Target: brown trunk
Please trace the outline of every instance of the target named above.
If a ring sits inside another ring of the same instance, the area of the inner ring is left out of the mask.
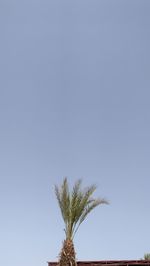
[[[59,262],[59,266],[77,266],[76,261],[75,251],[73,241],[71,239],[67,239],[65,240],[64,240],[62,249],[60,255]]]

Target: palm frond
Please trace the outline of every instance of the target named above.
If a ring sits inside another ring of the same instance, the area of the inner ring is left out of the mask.
[[[71,232],[73,233],[74,222],[76,218],[78,212],[78,208],[80,203],[82,199],[81,186],[82,181],[80,178],[75,184],[73,187],[71,195],[71,213],[70,222]]]
[[[76,215],[74,223],[75,223],[76,225],[79,220],[83,212],[87,205],[91,195],[92,195],[96,188],[96,187],[97,186],[93,185],[87,188],[83,191],[82,190],[81,197],[80,202],[79,202]]]
[[[77,204],[80,193],[80,189],[82,180],[80,178],[75,184],[72,190],[71,201],[71,206],[72,210],[75,209]]]
[[[101,204],[108,204],[108,201],[104,199],[95,199],[95,200],[91,202],[91,203],[86,206],[84,211],[80,218],[79,223],[80,226],[81,224],[85,219],[86,217],[93,209]]]
[[[61,187],[59,188],[55,184],[55,192],[59,205],[62,215],[63,219],[66,225],[67,223],[68,225],[68,217],[69,219],[71,209],[70,208],[70,197],[69,188],[67,180],[67,178],[65,178],[63,182]]]
[[[67,178],[65,178],[63,183],[62,185],[61,192],[62,190],[61,199],[63,206],[65,218],[65,219],[67,222],[70,215],[70,195],[68,183]]]
[[[59,189],[55,184],[55,194],[60,208],[62,216],[65,222],[64,213],[62,202],[61,199],[61,194]]]

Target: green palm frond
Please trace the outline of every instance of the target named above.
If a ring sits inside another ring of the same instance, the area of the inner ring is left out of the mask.
[[[82,214],[83,214],[84,210],[88,204],[89,200],[90,197],[95,190],[97,188],[94,186],[90,186],[92,187],[89,187],[83,191],[80,190],[79,198],[77,204],[74,214],[73,225],[73,231],[74,231],[76,226],[79,221]]]
[[[78,223],[74,224],[78,226],[75,226],[75,230],[73,234],[73,238],[74,236],[78,230],[83,221],[85,220],[87,216],[93,209],[101,204],[109,204],[107,200],[103,199],[92,199],[88,201],[87,200],[87,204],[85,204],[84,209],[79,219]]]
[[[82,183],[81,179],[77,181],[73,187],[71,195],[71,213],[70,222],[71,230],[73,230],[74,221],[75,221],[77,214],[79,205],[82,199],[82,194],[80,189],[81,185],[81,181]]]
[[[72,190],[71,197],[71,206],[72,210],[76,209],[76,207],[78,204],[79,199],[81,195],[80,189],[81,185],[81,182],[83,181],[79,180],[75,183],[75,184]]]
[[[80,218],[79,223],[79,225],[83,222],[88,214],[96,207],[101,204],[108,204],[108,202],[106,200],[102,199],[97,199],[93,201],[85,207],[84,211]]]
[[[58,186],[55,186],[55,192],[59,205],[59,206],[61,210],[62,216],[65,223],[65,225],[68,221],[68,217],[69,219],[71,209],[70,208],[70,194],[68,185],[67,178],[65,178],[61,187],[59,189]]]

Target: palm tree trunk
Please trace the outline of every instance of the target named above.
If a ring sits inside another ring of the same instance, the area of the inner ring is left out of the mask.
[[[60,255],[59,260],[59,264],[57,265],[62,266],[77,266],[76,259],[76,255],[74,247],[74,243],[73,243],[72,239],[67,239],[65,240],[64,240],[62,249]]]

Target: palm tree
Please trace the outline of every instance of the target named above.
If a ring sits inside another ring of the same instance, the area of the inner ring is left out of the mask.
[[[81,180],[78,180],[74,185],[71,192],[69,188],[67,177],[63,181],[62,185],[59,187],[55,185],[55,191],[58,202],[64,222],[65,226],[65,230],[64,228],[66,238],[64,240],[62,249],[60,253],[59,260],[59,266],[76,266],[76,259],[74,246],[73,241],[74,237],[80,226],[90,212],[96,207],[101,204],[108,204],[108,201],[104,199],[99,198],[95,199],[92,196],[95,190],[96,190],[96,186],[92,185],[84,189],[81,188]]]
[[[145,255],[144,253],[144,260],[150,260],[150,253],[146,253]]]

